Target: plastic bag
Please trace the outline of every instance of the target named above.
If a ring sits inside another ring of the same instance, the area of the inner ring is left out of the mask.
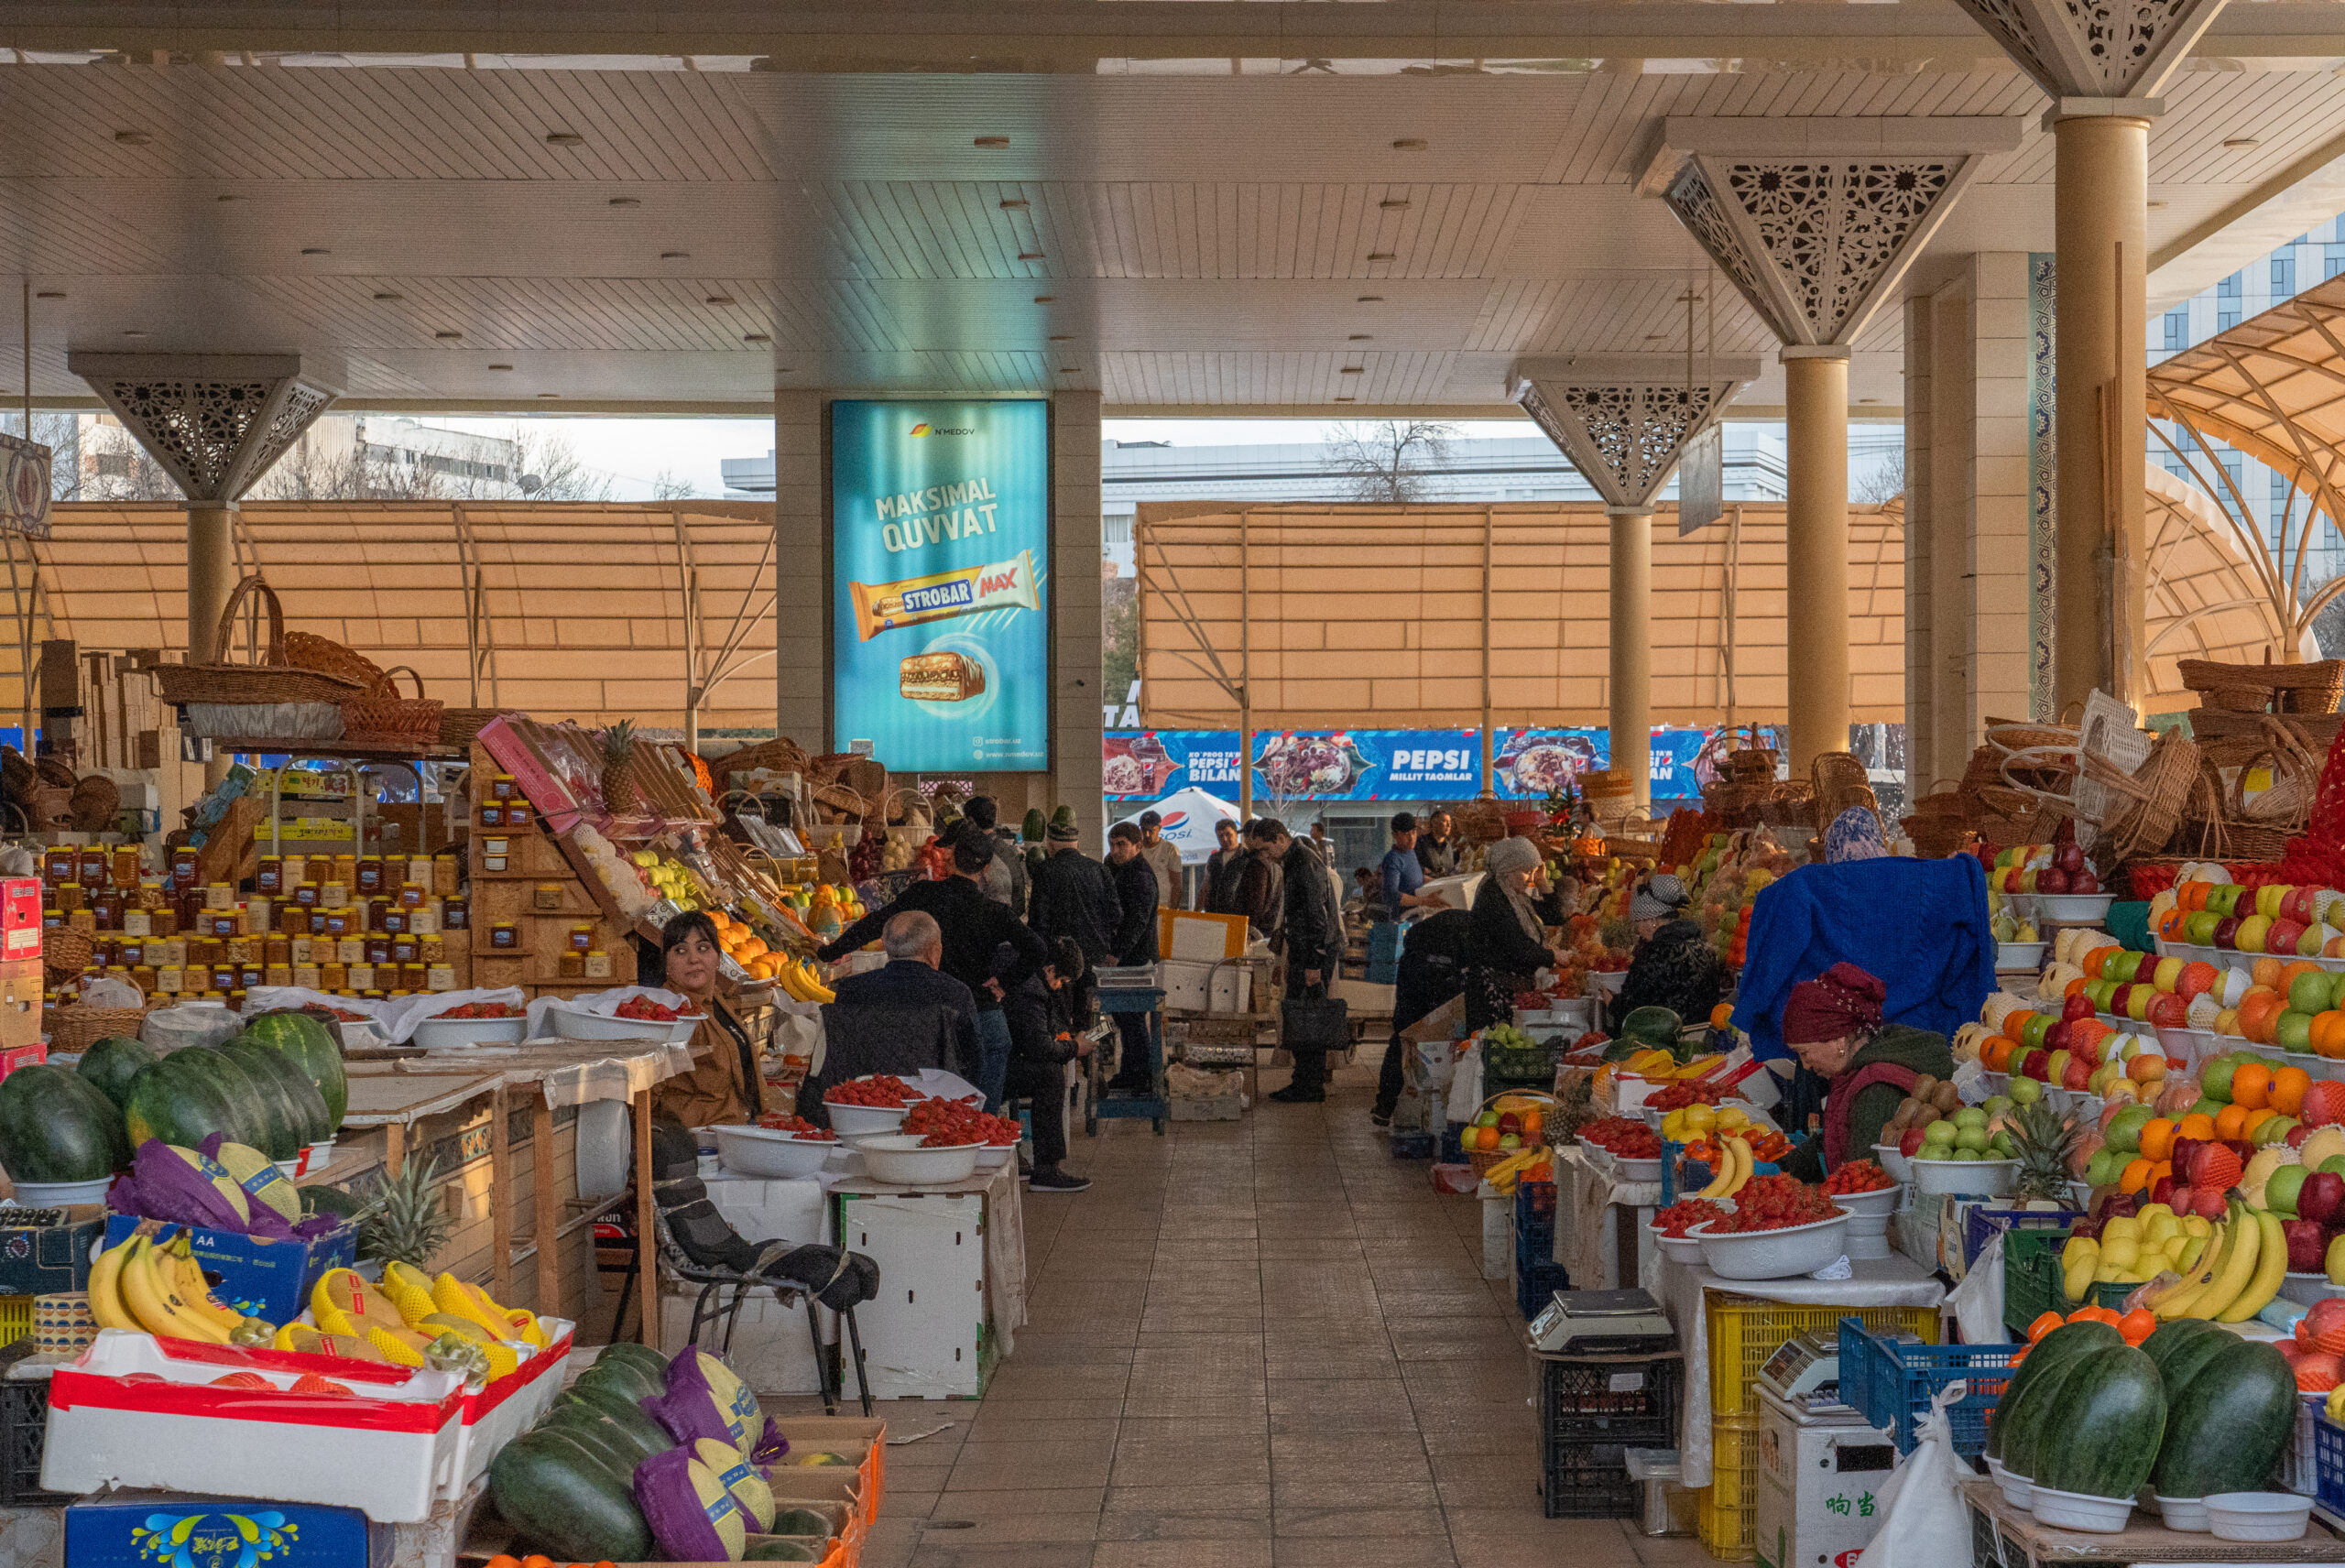
[[[243,1017],[220,1003],[192,1002],[148,1012],[142,1020],[138,1035],[142,1042],[158,1053],[167,1053],[192,1046],[217,1046],[236,1036],[244,1027]]]
[[[1881,1489],[1882,1523],[1860,1557],[1860,1568],[1943,1568],[1949,1559],[1948,1542],[1968,1541],[1970,1523],[1957,1482],[1964,1463],[1957,1456],[1946,1410],[1967,1395],[1967,1382],[1957,1380],[1933,1397],[1930,1410],[1922,1418],[1917,1445]]]

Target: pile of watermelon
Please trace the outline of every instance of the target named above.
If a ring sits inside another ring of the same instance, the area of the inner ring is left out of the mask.
[[[159,1056],[130,1037],[109,1037],[92,1045],[73,1070],[48,1063],[20,1068],[0,1081],[0,1168],[19,1182],[62,1183],[95,1181],[129,1168],[135,1150],[149,1140],[194,1149],[213,1135],[259,1150],[273,1161],[296,1160],[307,1145],[332,1141],[346,1112],[349,1091],[339,1048],[322,1020],[298,1011],[277,1011],[252,1017],[242,1033],[217,1047],[191,1047]]]

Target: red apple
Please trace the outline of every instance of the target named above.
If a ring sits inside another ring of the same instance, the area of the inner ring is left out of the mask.
[[[2210,944],[2220,949],[2235,950],[2235,938],[2240,921],[2237,917],[2225,916],[2218,920],[2210,938]]]
[[[2054,865],[2063,872],[2071,875],[2085,869],[2087,864],[2081,847],[2072,841],[2057,845],[2054,853]]]
[[[2296,1126],[2289,1129],[2285,1139],[2287,1148],[2299,1149],[2304,1141],[2316,1128],[2309,1123],[2299,1122]]]
[[[2281,1228],[2287,1246],[2287,1268],[2290,1272],[2323,1272],[2326,1240],[2322,1228],[2318,1224],[2300,1217],[2281,1220]]]
[[[2176,1202],[2177,1193],[2182,1194],[2187,1203],[2187,1187],[2178,1187],[2172,1176],[2159,1176],[2153,1183],[2150,1190],[2150,1199],[2152,1203],[2165,1204],[2180,1214],[2183,1206]]]
[[[2154,1026],[2164,1028],[2184,1028],[2187,1022],[2187,1007],[2181,997],[2172,993],[2161,993],[2151,1002],[2146,1019]]]
[[[2318,1171],[2305,1178],[2297,1196],[2297,1217],[2326,1225],[2340,1218],[2340,1210],[2345,1210],[2345,1177],[2332,1172]]]
[[[2265,951],[2269,954],[2294,955],[2297,951],[2297,945],[2307,928],[2303,922],[2285,918],[2274,920],[2267,932]]]
[[[2107,1011],[2113,1017],[2122,1018],[2130,1016],[2128,1005],[2133,983],[2126,982],[2118,985],[2112,993]]]
[[[2095,875],[2089,870],[2072,875],[2070,881],[2070,889],[2071,894],[2085,895],[2097,894],[2103,891],[2103,886]]]
[[[1901,1155],[1910,1158],[1917,1154],[1925,1141],[1923,1127],[1914,1127],[1908,1128],[1901,1137],[1899,1145]]]
[[[2095,1066],[2080,1056],[2071,1056],[2064,1071],[2060,1087],[2071,1091],[2086,1091]]]
[[[2096,1012],[2091,999],[2084,991],[2079,990],[2065,997],[2061,1017],[2063,1020],[2071,1022],[2092,1018]]]
[[[2280,913],[2300,925],[2308,925],[2314,920],[2316,913],[2313,897],[2315,889],[2309,887],[2297,887],[2290,889],[2282,898]]]
[[[2327,1298],[2315,1303],[2307,1314],[2308,1334],[2317,1340],[2332,1330],[2345,1326],[2345,1299]]]
[[[2021,1075],[2048,1083],[2048,1068],[2051,1053],[2048,1050],[2040,1049],[2026,1052],[2020,1069]]]
[[[2211,1187],[2193,1188],[2194,1213],[2211,1221],[2224,1218],[2228,1211],[2224,1193]]]
[[[2046,1051],[2056,1052],[2070,1050],[2071,1025],[2064,1019],[2051,1023],[2045,1031],[2042,1043]]]
[[[2069,888],[2069,875],[2055,866],[2038,872],[2035,888],[2037,892],[2048,894],[2066,894]]]

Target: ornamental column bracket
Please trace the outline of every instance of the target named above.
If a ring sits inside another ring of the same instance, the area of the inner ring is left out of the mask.
[[[1957,0],[1957,4],[2054,100],[2155,97],[2222,8],[2224,0]]]
[[[1756,357],[1713,357],[1698,363],[1705,375],[1689,385],[1684,355],[1581,355],[1517,360],[1511,373],[1511,396],[1616,511],[1649,512],[1689,441],[1720,415],[1727,404],[1761,374]]]
[[[1638,182],[1641,193],[1660,196],[1782,342],[1794,346],[1846,346],[1862,331],[1990,156],[2017,149],[2022,122],[2012,117],[1671,117]]]
[[[340,394],[341,368],[299,354],[130,354],[74,351],[68,354],[68,370],[82,377],[137,442],[166,470],[192,503],[219,506],[233,505]]]

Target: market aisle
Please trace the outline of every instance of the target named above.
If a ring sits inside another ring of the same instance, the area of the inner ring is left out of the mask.
[[[1095,1143],[1077,1138],[1069,1165],[1096,1178],[1085,1194],[1028,1199],[1032,1321],[980,1406],[894,1406],[887,1415],[899,1434],[956,1417],[961,1425],[889,1454],[889,1500],[865,1561],[869,1568],[1310,1568],[1314,1565],[1494,1568],[1708,1563],[1695,1541],[1646,1541],[1614,1521],[1544,1520],[1535,1488],[1538,1458],[1511,1297],[1479,1279],[1479,1204],[1431,1193],[1423,1163],[1394,1163],[1367,1121],[1373,1073],[1358,1067],[1340,1073],[1325,1106],[1265,1105],[1236,1124],[1175,1124],[1159,1139],[1141,1123],[1122,1123]]]

